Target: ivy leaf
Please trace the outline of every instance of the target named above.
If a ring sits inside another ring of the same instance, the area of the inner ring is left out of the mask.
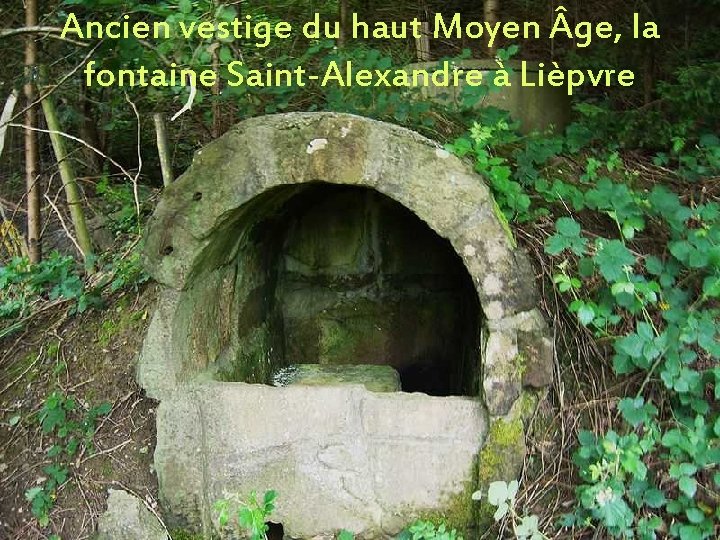
[[[634,265],[636,261],[635,257],[621,241],[617,240],[609,240],[611,241],[599,242],[598,251],[594,256],[594,260],[600,272],[608,282],[612,282],[616,281],[625,275],[625,267]]]
[[[617,533],[621,533],[627,530],[633,524],[634,514],[627,504],[624,499],[616,494],[613,494],[611,498],[598,507],[596,511],[598,517],[608,528],[612,532]]]
[[[692,498],[694,497],[697,489],[697,481],[693,478],[688,476],[684,476],[680,478],[678,483],[678,487],[687,497]]]
[[[649,507],[655,509],[660,508],[665,505],[666,499],[662,491],[655,488],[651,488],[646,491],[643,497],[645,504]]]
[[[569,248],[575,254],[579,256],[583,255],[586,250],[587,239],[581,236],[581,226],[573,219],[568,217],[558,218],[556,225],[556,234],[547,239],[545,246],[545,251],[551,255],[557,255]]]
[[[618,408],[626,421],[634,427],[647,422],[653,418],[658,412],[656,407],[650,403],[645,403],[644,398],[639,397],[637,398],[623,398],[618,404]]]

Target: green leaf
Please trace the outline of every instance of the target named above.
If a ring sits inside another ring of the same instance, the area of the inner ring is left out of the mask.
[[[618,408],[627,422],[636,427],[641,424],[646,423],[657,414],[657,408],[650,403],[645,403],[642,397],[636,398],[623,398],[618,404]]]
[[[178,5],[180,12],[184,14],[188,14],[192,12],[193,8],[193,6],[191,0],[179,0]]]
[[[509,496],[508,485],[505,481],[496,481],[491,483],[488,488],[488,502],[494,506],[498,506],[502,503],[508,500]]]
[[[617,240],[612,240],[598,243],[598,252],[594,255],[594,260],[600,272],[608,282],[614,282],[625,276],[625,268],[634,265],[636,261],[635,257],[621,241]]]
[[[577,315],[579,320],[582,325],[587,326],[593,322],[595,318],[595,310],[590,305],[585,304],[577,310]]]
[[[679,479],[678,486],[679,488],[687,497],[692,498],[694,497],[697,489],[697,481],[693,478],[688,476],[684,476]]]
[[[651,488],[646,491],[643,496],[643,500],[648,507],[655,509],[660,508],[665,505],[666,499],[662,491],[655,488]]]
[[[705,514],[698,508],[693,507],[686,509],[686,515],[691,524],[698,524],[702,523],[705,519]]]
[[[623,533],[633,524],[634,514],[627,504],[624,499],[614,492],[607,501],[599,505],[596,511],[598,517],[608,528],[613,533]]]
[[[501,502],[497,507],[496,511],[494,513],[493,517],[496,522],[501,520],[508,514],[510,507],[506,502]]]
[[[31,502],[39,495],[44,491],[43,487],[39,486],[28,489],[25,493],[25,497],[27,501]]]
[[[679,530],[679,536],[680,540],[703,540],[707,538],[703,533],[700,528],[694,525],[682,525]]]
[[[557,255],[569,248],[574,253],[579,256],[583,255],[586,250],[587,239],[581,236],[581,225],[571,218],[564,217],[557,220],[556,225],[556,234],[548,238],[545,244],[545,251],[551,255]]]

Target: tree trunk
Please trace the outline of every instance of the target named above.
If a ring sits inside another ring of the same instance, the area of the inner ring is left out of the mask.
[[[66,196],[68,206],[75,231],[79,248],[85,261],[86,268],[90,270],[92,266],[92,240],[88,229],[82,204],[82,196],[78,187],[74,170],[68,157],[64,139],[60,134],[61,128],[51,96],[41,101],[52,144],[56,157]]]
[[[418,62],[426,62],[430,61],[430,39],[429,41],[430,29],[429,20],[430,16],[427,2],[424,0],[420,3],[420,9],[421,13],[420,18],[422,22],[421,27],[421,37],[416,40],[416,57]]]
[[[84,84],[80,84],[81,118],[79,123],[80,137],[87,143],[94,148],[102,150],[98,135],[97,126],[98,122],[94,117],[93,107],[87,94],[88,90]],[[88,171],[92,175],[99,175],[102,170],[102,162],[101,158],[97,152],[90,148],[83,146],[82,150]]]
[[[38,146],[36,129],[37,125],[37,109],[30,106],[36,101],[36,96],[34,80],[36,77],[37,47],[34,35],[30,34],[26,37],[25,58],[25,80],[24,91],[28,107],[25,120],[26,127],[25,134],[25,163],[27,202],[27,231],[29,258],[32,263],[38,263],[42,256],[40,237],[41,229],[40,188],[38,174]],[[37,10],[37,0],[26,0],[26,27],[37,26],[38,19]]]
[[[348,0],[340,0],[339,5],[340,32],[340,36],[338,42],[338,47],[345,47],[349,39],[349,9]]]
[[[162,113],[155,113],[153,116],[156,132],[157,145],[163,180],[163,184],[166,188],[172,183],[174,179],[167,135],[166,124]]]
[[[484,5],[484,18],[486,23],[493,26],[499,21],[499,8],[500,0],[485,0]],[[492,47],[488,46],[489,55],[494,57],[497,51],[497,42],[494,42]]]

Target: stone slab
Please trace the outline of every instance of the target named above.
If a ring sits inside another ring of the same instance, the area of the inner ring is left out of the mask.
[[[176,523],[208,523],[212,518],[211,503],[230,494],[245,494],[273,489],[278,492],[278,505],[272,519],[283,524],[286,534],[294,538],[308,538],[346,528],[358,534],[357,539],[386,538],[398,533],[402,526],[429,512],[441,513],[474,487],[475,462],[488,426],[480,400],[459,397],[439,398],[419,394],[375,393],[356,385],[330,387],[293,385],[284,387],[211,382],[180,389],[160,404],[158,411],[158,436],[155,459],[164,507]]]

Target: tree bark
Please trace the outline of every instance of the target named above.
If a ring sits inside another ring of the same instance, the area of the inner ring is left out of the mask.
[[[174,173],[173,173],[166,128],[166,124],[162,113],[155,113],[153,116],[156,132],[157,145],[163,180],[163,186],[168,187],[174,180]]]
[[[84,84],[80,84],[80,98],[81,118],[79,124],[80,135],[83,140],[96,149],[102,150],[97,129],[98,121],[94,119],[94,113],[92,105],[87,95],[88,89]],[[91,175],[98,175],[102,169],[102,162],[101,158],[97,152],[90,148],[83,146],[84,159],[87,165],[87,169]]]
[[[32,263],[38,263],[41,259],[42,254],[40,237],[41,231],[40,187],[38,173],[38,163],[39,159],[38,150],[37,133],[33,130],[37,129],[37,109],[31,105],[36,101],[35,85],[37,57],[37,46],[34,35],[30,34],[26,37],[25,58],[25,80],[24,91],[28,107],[25,117],[25,163],[27,202],[27,231],[29,258]],[[32,27],[37,26],[38,19],[37,8],[37,0],[26,0],[26,27]]]
[[[85,262],[86,267],[89,271],[92,266],[92,240],[87,226],[81,193],[77,184],[75,173],[69,160],[63,137],[60,133],[62,131],[52,99],[49,95],[42,102],[42,106],[59,169],[65,192],[68,206],[75,231],[77,242]]]
[[[348,0],[340,0],[339,5],[340,32],[340,36],[338,42],[338,47],[345,47],[349,39],[349,9]]]
[[[420,4],[420,20],[422,21],[421,28],[421,37],[416,40],[416,57],[418,62],[427,62],[431,60],[430,51],[430,39],[429,41],[430,29],[429,20],[430,16],[427,2],[424,0]]]
[[[484,16],[485,22],[492,26],[493,26],[499,21],[498,17],[500,0],[485,0],[484,5]],[[488,46],[489,55],[494,57],[497,51],[497,42],[494,42],[492,47]]]

